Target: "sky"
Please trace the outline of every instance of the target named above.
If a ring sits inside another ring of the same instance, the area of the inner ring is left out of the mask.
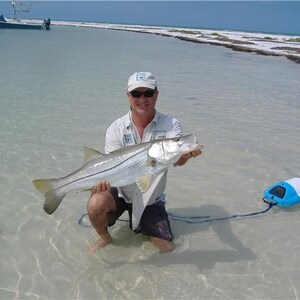
[[[23,18],[42,19],[48,17],[52,20],[79,21],[90,21],[94,22],[151,25],[210,29],[221,29],[273,33],[282,33],[287,34],[300,35],[300,1],[23,1],[23,7],[31,6],[30,13],[21,15]],[[7,17],[12,17],[12,8],[11,1],[6,1],[0,0],[0,13]]]

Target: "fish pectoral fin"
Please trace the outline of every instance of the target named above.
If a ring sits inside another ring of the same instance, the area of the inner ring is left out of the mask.
[[[141,192],[143,192],[147,191],[147,190],[151,184],[152,180],[152,176],[146,176],[144,177],[140,177],[136,179],[136,183]]]
[[[87,147],[84,146],[83,149],[84,147],[84,165],[90,161],[96,158],[98,158],[104,154],[94,149]]]

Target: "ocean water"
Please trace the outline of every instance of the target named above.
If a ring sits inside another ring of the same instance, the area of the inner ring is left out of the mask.
[[[160,254],[145,237],[131,233],[126,222],[119,222],[110,230],[114,241],[91,257],[87,256],[87,245],[98,237],[92,229],[79,226],[76,221],[85,212],[88,193],[70,194],[64,199],[56,212],[50,216],[43,212],[43,196],[34,189],[31,183],[32,179],[64,176],[82,165],[82,145],[103,150],[104,132],[113,120],[127,112],[126,85],[128,76],[138,70],[149,70],[156,74],[159,84],[158,110],[176,116],[181,122],[186,133],[194,132],[203,146],[203,155],[181,168],[170,169],[167,191],[168,211],[183,216],[202,216],[221,217],[264,210],[267,205],[261,201],[263,190],[278,181],[300,176],[299,150],[300,146],[300,78],[299,65],[281,57],[268,57],[233,51],[225,48],[190,43],[159,36],[108,30],[59,27],[54,26],[50,32],[0,30],[1,57],[0,110],[1,127],[0,132],[1,165],[0,180],[1,215],[0,224],[0,299],[298,299],[300,292],[300,272],[299,205],[289,208],[274,207],[267,213],[260,216],[198,224],[171,221],[177,247],[173,253]]]
[[[22,13],[22,17],[29,19],[43,19],[48,17],[52,20],[60,20],[94,22],[148,25],[174,27],[181,27],[220,30],[229,30],[298,35],[300,34],[300,26],[299,19],[300,5],[299,1],[36,1],[33,3],[23,3],[22,8],[24,10],[31,8],[29,13]],[[11,1],[1,1],[0,4],[1,13],[6,17],[12,17],[13,11]]]

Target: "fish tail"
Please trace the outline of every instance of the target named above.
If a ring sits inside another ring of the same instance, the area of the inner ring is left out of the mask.
[[[46,193],[52,189],[54,179],[35,179],[37,180],[33,180],[32,182],[34,186],[39,192]]]
[[[44,211],[50,215],[55,211],[61,202],[65,195],[66,194],[58,195],[56,194],[54,190],[51,190],[46,193],[45,194],[45,199],[44,208],[43,206]]]
[[[55,180],[56,179],[37,179],[32,182],[36,189],[41,192],[44,193],[45,199],[44,207],[44,211],[50,215],[55,211],[61,202],[65,195],[66,194],[60,194],[56,192],[58,191],[53,189],[53,184]]]

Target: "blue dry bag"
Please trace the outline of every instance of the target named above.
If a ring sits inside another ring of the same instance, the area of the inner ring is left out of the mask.
[[[300,178],[294,178],[284,181],[276,183],[278,184],[273,185],[264,191],[263,197],[264,201],[277,204],[280,206],[284,206],[286,207],[291,206],[299,202],[300,202]]]

